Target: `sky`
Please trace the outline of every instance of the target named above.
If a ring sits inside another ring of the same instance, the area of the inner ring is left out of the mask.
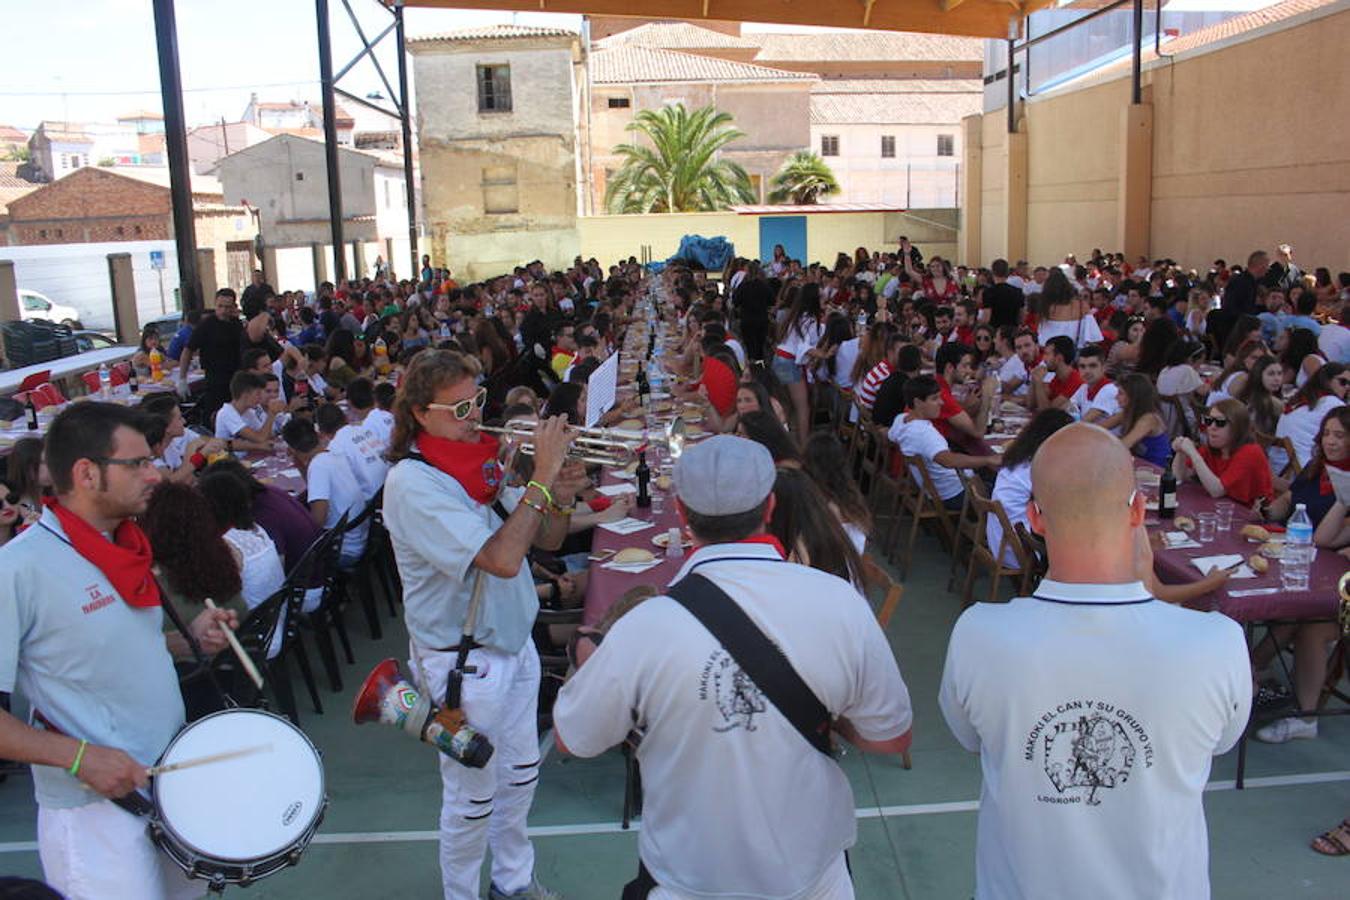
[[[162,111],[151,0],[1,0],[10,31],[0,72],[0,122],[31,131],[44,119],[113,123],[117,116],[136,110]],[[307,0],[177,0],[180,67],[184,86],[184,109],[189,125],[238,120],[253,90],[266,100],[319,99],[315,5]],[[470,11],[408,9],[405,17],[410,37],[514,19],[512,14]],[[335,67],[340,68],[357,53],[360,45],[341,2],[330,2]],[[361,61],[340,84],[360,97],[377,90],[386,93],[370,61]],[[377,34],[392,18],[373,0],[350,0],[368,36]],[[1269,5],[1270,0],[1173,0],[1170,9],[1251,9]],[[521,13],[514,17],[520,24],[581,28],[579,16]],[[377,55],[393,87],[398,90],[392,33]],[[745,30],[812,30],[748,25]]]

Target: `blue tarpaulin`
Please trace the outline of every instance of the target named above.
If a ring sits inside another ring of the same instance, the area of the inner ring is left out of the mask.
[[[685,235],[680,242],[679,248],[674,255],[663,262],[651,262],[648,267],[653,271],[659,271],[672,261],[679,260],[697,264],[708,270],[722,270],[734,255],[734,245],[722,236],[708,238],[698,235]]]

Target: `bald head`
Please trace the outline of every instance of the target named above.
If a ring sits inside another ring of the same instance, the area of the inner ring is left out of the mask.
[[[1123,444],[1107,431],[1096,425],[1079,423],[1061,429],[1042,444],[1034,457],[1032,475],[1036,501],[1045,522],[1047,534],[1067,543],[1066,550],[1073,551],[1078,542],[1088,542],[1107,533],[1120,533],[1131,527],[1128,502],[1135,488],[1131,455]]]

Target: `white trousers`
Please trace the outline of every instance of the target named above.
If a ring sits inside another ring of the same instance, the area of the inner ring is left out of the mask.
[[[146,819],[132,815],[106,799],[74,808],[50,809],[39,805],[38,822],[39,854],[47,883],[70,900],[185,900],[202,897],[206,890],[206,881],[190,880],[148,837]]]
[[[854,900],[854,892],[845,857],[842,853],[834,863],[830,865],[820,879],[803,893],[798,896],[798,900]],[[691,900],[691,896],[672,889],[659,886],[649,894],[648,900]]]
[[[484,851],[490,847],[492,854],[491,878],[498,889],[507,895],[525,889],[533,879],[534,850],[526,835],[527,818],[539,775],[540,757],[537,728],[537,703],[540,684],[540,664],[536,649],[530,641],[514,655],[483,647],[470,652],[467,663],[478,670],[463,681],[462,704],[471,726],[488,737],[496,751],[485,768],[472,768],[438,753],[443,789],[440,823],[440,861],[445,900],[477,900]],[[425,651],[419,648],[410,666],[421,688],[428,692],[438,706],[443,702],[447,677],[457,654]]]

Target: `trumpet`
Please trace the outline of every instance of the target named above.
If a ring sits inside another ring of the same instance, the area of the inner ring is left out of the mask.
[[[677,416],[668,423],[659,434],[627,429],[596,427],[569,427],[568,431],[574,438],[568,449],[567,458],[575,461],[609,467],[627,466],[639,451],[654,446],[665,446],[672,459],[677,459],[683,451],[686,440],[686,426],[682,418]],[[505,442],[513,445],[518,452],[533,456],[534,445],[533,441],[537,423],[527,419],[514,419],[501,426],[478,426],[477,430],[499,436]]]

